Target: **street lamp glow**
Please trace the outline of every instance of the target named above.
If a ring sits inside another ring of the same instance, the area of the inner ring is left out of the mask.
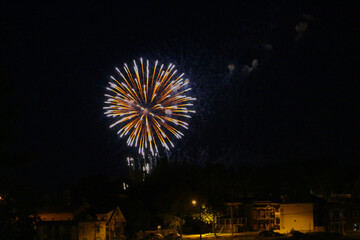
[[[202,240],[201,227],[202,227],[201,224],[201,218],[202,220],[201,215],[201,206],[199,203],[199,212],[200,226],[200,227],[199,231],[200,229],[200,235],[199,233],[200,239],[201,240]],[[194,206],[196,206],[197,202],[196,200],[192,200],[193,207]]]

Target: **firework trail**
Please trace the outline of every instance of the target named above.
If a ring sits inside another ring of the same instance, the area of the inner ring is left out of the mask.
[[[104,110],[106,116],[116,118],[116,121],[110,125],[110,128],[120,125],[120,128],[117,133],[122,137],[128,136],[127,141],[128,146],[137,147],[139,154],[145,155],[145,150],[148,148],[153,156],[158,155],[158,142],[166,149],[169,150],[169,146],[174,147],[174,143],[170,140],[169,133],[177,138],[181,138],[184,134],[177,128],[181,127],[187,129],[189,124],[185,120],[192,117],[189,115],[196,112],[188,108],[194,105],[190,102],[197,100],[185,94],[192,89],[187,87],[189,79],[183,79],[184,73],[178,75],[174,65],[170,63],[166,68],[156,60],[153,66],[149,63],[149,59],[145,62],[140,57],[140,66],[134,59],[132,69],[125,63],[122,71],[116,67],[119,77],[110,76],[112,80],[107,88],[110,94],[105,94],[106,98]]]

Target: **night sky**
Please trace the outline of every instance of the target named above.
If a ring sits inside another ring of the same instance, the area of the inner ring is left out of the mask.
[[[191,95],[197,98],[195,116],[190,122],[190,129],[182,141],[178,141],[172,154],[176,158],[199,164],[209,161],[222,163],[230,166],[261,165],[279,161],[310,160],[322,163],[331,160],[355,163],[359,158],[359,148],[358,55],[360,36],[358,21],[359,1],[175,1],[161,2],[119,1],[102,4],[87,3],[45,4],[10,2],[1,7],[1,134],[2,175],[40,186],[66,186],[83,177],[98,174],[113,176],[125,176],[128,170],[125,161],[129,154],[134,154],[109,126],[110,122],[103,114],[104,93],[110,75],[115,74],[114,68],[139,57],[173,63],[190,78],[193,90]],[[228,67],[232,63],[236,69],[230,74]]]

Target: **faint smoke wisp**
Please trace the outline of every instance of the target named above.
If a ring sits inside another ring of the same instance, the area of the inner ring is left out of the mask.
[[[296,35],[296,40],[298,40],[302,38],[304,34],[307,30],[309,26],[309,22],[313,21],[315,19],[309,14],[303,14],[302,17],[304,20],[295,25],[295,30],[297,34]]]
[[[234,64],[230,64],[229,63],[228,68],[230,72],[231,75],[232,73],[235,69],[236,68]]]
[[[302,22],[298,23],[295,27],[296,32],[300,33],[304,33],[307,29],[308,27],[308,23],[306,22]]]
[[[257,69],[258,65],[258,59],[253,59],[252,64],[251,62],[251,66],[245,65],[242,69],[243,73],[247,73],[247,74],[251,72],[256,69]]]

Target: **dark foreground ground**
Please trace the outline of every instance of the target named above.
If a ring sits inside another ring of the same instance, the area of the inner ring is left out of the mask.
[[[305,234],[297,233],[292,236],[291,235],[287,236],[267,237],[263,237],[259,236],[257,232],[249,232],[245,233],[242,233],[232,236],[228,234],[219,235],[215,237],[214,236],[213,234],[205,234],[201,237],[207,240],[213,240],[217,239],[224,240],[252,240],[256,239],[277,240],[353,240],[358,239],[360,240],[360,235],[344,236],[338,234],[330,233],[313,233]],[[195,235],[184,235],[183,238],[186,239],[199,239],[199,235],[197,234]]]

